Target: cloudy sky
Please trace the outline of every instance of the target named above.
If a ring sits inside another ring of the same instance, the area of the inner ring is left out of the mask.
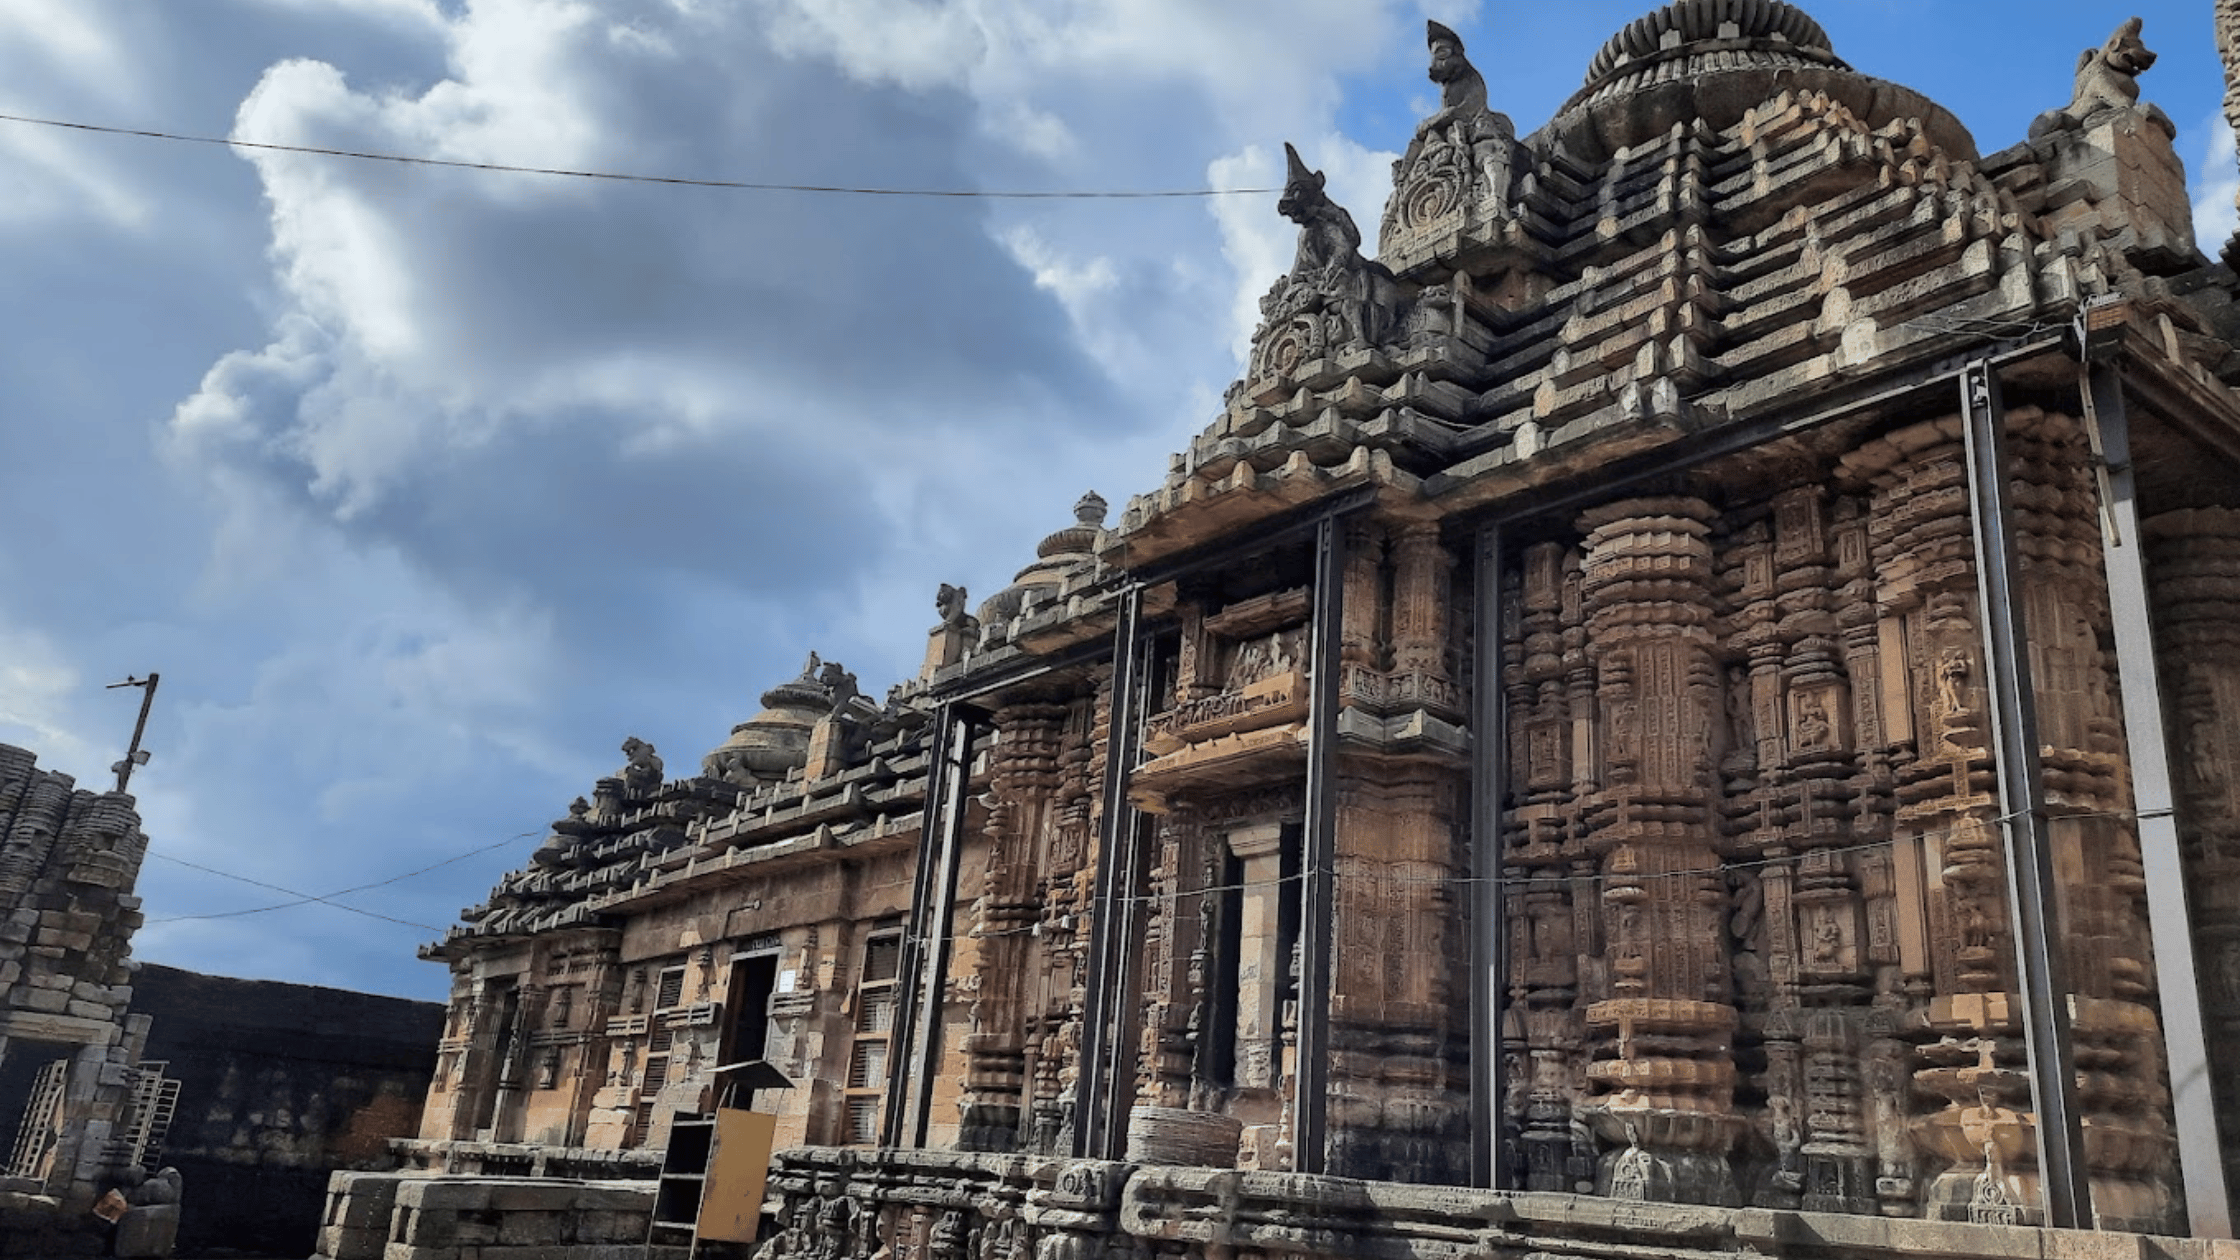
[[[684,773],[813,648],[854,668],[873,695],[916,665],[938,580],[992,594],[1089,487],[1118,502],[1154,483],[1235,374],[1256,296],[1288,261],[1290,235],[1267,195],[1173,201],[938,200],[727,191],[412,167],[0,124],[0,670],[0,737],[99,787],[129,734],[138,694],[102,685],[156,669],[164,676],[136,789],[152,837],[140,957],[208,971],[440,997],[445,975],[412,952],[526,854],[634,732]],[[1422,76],[1425,12],[1458,27],[1520,132],[1546,121],[1603,39],[1649,6],[1642,0],[0,0],[0,114],[497,163],[746,180],[968,190],[1259,187],[1279,181],[1281,142],[1295,140],[1364,226],[1378,219],[1391,159],[1433,97]],[[2232,146],[2219,132],[2208,0],[1822,0],[1809,6],[1855,67],[1920,88],[1955,110],[1988,152],[2019,140],[2034,112],[2066,102],[2075,54],[2135,11],[2163,59],[2145,86],[2178,123],[2216,245],[2231,228]],[[306,903],[201,868],[319,895],[458,860],[342,899],[384,919]]]

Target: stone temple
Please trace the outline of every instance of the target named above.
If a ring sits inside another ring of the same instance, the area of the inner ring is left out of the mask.
[[[1441,102],[1397,161],[1375,248],[1294,152],[1278,211],[1299,225],[1297,262],[1266,296],[1244,375],[1162,484],[1113,513],[1093,494],[993,599],[942,587],[922,673],[877,702],[816,656],[681,779],[642,741],[429,956],[452,970],[449,1022],[420,1133],[394,1144],[410,1173],[337,1179],[324,1243],[329,1256],[427,1260],[522,1238],[582,1256],[646,1223],[648,1187],[679,1124],[724,1100],[718,1067],[767,1058],[796,1084],[734,1099],[780,1117],[761,1256],[1037,1260],[1148,1256],[2226,1255],[2240,1128],[2240,594],[2240,332],[2232,271],[2198,252],[2172,123],[2138,93],[2153,58],[2134,19],[2080,60],[2074,95],[1994,153],[1933,100],[1848,65],[1813,19],[1781,0],[1678,0],[1614,34],[1556,117],[1520,136],[1449,28],[1427,32]],[[2228,45],[2240,42],[2240,5],[2216,5]]]

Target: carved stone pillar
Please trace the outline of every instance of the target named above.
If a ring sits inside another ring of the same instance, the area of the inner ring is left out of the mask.
[[[1583,959],[1599,954],[1592,935],[1581,938],[1583,912],[1571,876],[1580,864],[1591,868],[1573,822],[1580,779],[1593,759],[1577,750],[1591,734],[1592,673],[1580,648],[1575,558],[1558,542],[1527,547],[1516,585],[1502,592],[1503,661],[1511,746],[1503,867],[1515,890],[1508,893],[1510,1025],[1503,1038],[1514,1064],[1507,1120],[1520,1131],[1523,1168],[1519,1184],[1525,1189],[1567,1193],[1593,1188],[1593,1160],[1576,1161],[1574,1112],[1578,1102],[1582,1044],[1575,1017]]]
[[[1711,505],[1691,498],[1625,500],[1587,513],[1579,523],[1587,534],[1584,579],[1588,640],[1600,680],[1602,786],[1587,806],[1591,848],[1602,856],[1602,900],[1611,969],[1607,997],[1587,1009],[1587,1026],[1602,1038],[1588,1074],[1596,1095],[1584,1111],[1600,1138],[1615,1147],[1603,1156],[1597,1184],[1612,1197],[1725,1204],[1738,1198],[1727,1155],[1743,1125],[1733,1108],[1735,1008],[1730,1004],[1724,881],[1719,877],[1712,753],[1715,725],[1724,720],[1711,641]]]
[[[1467,1114],[1466,1102],[1449,1089],[1446,1049],[1450,1036],[1462,1032],[1460,996],[1450,992],[1452,968],[1423,966],[1423,959],[1454,958],[1462,940],[1450,932],[1453,897],[1446,886],[1452,870],[1456,788],[1451,773],[1426,767],[1388,766],[1369,776],[1345,775],[1339,797],[1332,1049],[1329,1170],[1333,1175],[1416,1182],[1455,1182],[1468,1172],[1454,1160],[1467,1149],[1457,1125]]]
[[[1895,767],[1897,808],[1892,880],[1898,953],[1910,987],[1929,988],[1914,1020],[1916,1095],[1945,1101],[1910,1124],[1917,1147],[1939,1174],[1918,1192],[1923,1213],[1937,1219],[2031,1222],[2038,1219],[2035,1128],[2016,980],[1978,626],[1956,419],[1918,424],[1870,444],[1845,462],[1875,480],[1871,521],[1883,609],[1898,618],[1903,673],[1917,742],[1912,761]],[[2115,818],[2126,802],[2109,672],[2098,646],[2108,624],[2088,449],[2074,420],[2024,406],[2007,412],[2019,555],[2027,559],[2025,594],[2046,786],[2079,1062],[2099,1064],[2079,1100],[2094,1139],[2088,1146],[2095,1209],[2104,1228],[2154,1228],[2171,1210],[2166,1180],[2172,1158],[2146,952],[2143,895],[2135,835]],[[1884,1181],[1899,1179],[1878,1135]],[[1889,1005],[1889,984],[1878,981],[1878,999]]]
[[[1460,719],[1459,698],[1448,665],[1454,558],[1440,542],[1438,527],[1430,522],[1407,526],[1397,533],[1393,546],[1395,576],[1391,633],[1392,659],[1390,699],[1396,708],[1417,707],[1428,709],[1451,720]]]
[[[2240,1045],[2240,510],[2218,507],[2169,512],[2144,522],[2164,693],[2172,712],[2172,771],[2182,856],[2191,903],[2195,949],[2208,1042],[2212,1047]],[[2240,1140],[2235,1140],[2234,1121],[2240,1117],[2240,1055],[2212,1052],[2209,1059],[2228,1181],[2240,1176]],[[2240,34],[2240,0],[2219,0],[2220,42]]]
[[[1035,703],[1006,706],[996,714],[997,736],[989,778],[993,803],[985,826],[990,840],[981,897],[972,910],[979,982],[971,1007],[972,1031],[966,1036],[959,1144],[965,1150],[1008,1151],[1018,1147],[1024,1098],[1028,983],[1036,971],[1033,928],[1042,910],[1039,882],[1043,830],[1050,824],[1059,777],[1058,753],[1067,714],[1064,704]]]

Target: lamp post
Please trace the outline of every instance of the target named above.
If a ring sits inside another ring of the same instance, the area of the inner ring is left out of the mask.
[[[108,685],[107,689],[134,687],[143,688],[143,698],[128,750],[124,758],[112,765],[111,769],[117,776],[116,792],[127,792],[129,780],[134,769],[147,763],[151,754],[139,747],[160,678],[160,674],[152,672],[145,679],[127,676],[125,681]]]

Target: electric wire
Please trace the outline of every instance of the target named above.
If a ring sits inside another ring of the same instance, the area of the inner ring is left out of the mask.
[[[224,912],[166,916],[147,920],[145,926],[177,922],[210,920],[250,916],[314,903],[428,931],[443,932],[443,928],[381,914],[332,900],[338,897],[399,883],[541,834],[533,831],[518,834],[417,869],[376,881],[319,895],[309,894],[151,850],[147,856],[290,896],[296,899],[271,905]]]
[[[104,125],[15,114],[0,114],[0,121],[101,134],[266,151],[334,157],[408,165],[562,177],[605,181],[733,190],[894,197],[1030,200],[1146,200],[1206,198],[1239,195],[1266,195],[1281,191],[1273,188],[1134,190],[976,190],[804,184],[773,181],[751,181],[589,170],[438,158],[423,156],[240,139]]]

